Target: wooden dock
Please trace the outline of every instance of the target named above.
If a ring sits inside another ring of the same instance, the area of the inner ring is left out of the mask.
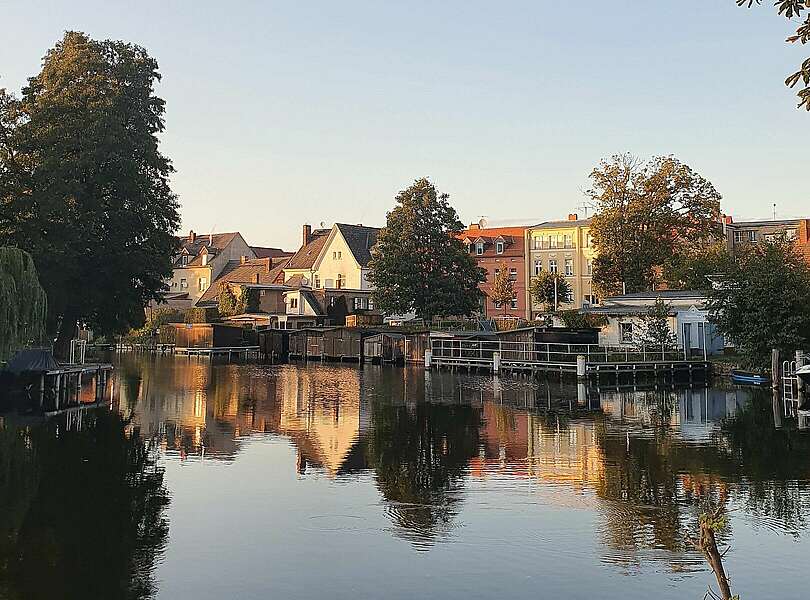
[[[227,356],[229,359],[234,357],[241,358],[258,357],[260,352],[260,346],[235,346],[231,347],[174,347],[174,353],[180,355],[204,357]]]

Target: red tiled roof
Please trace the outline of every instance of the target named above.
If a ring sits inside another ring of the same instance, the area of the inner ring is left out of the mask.
[[[271,258],[249,260],[242,264],[238,261],[229,261],[229,265],[223,270],[223,274],[205,291],[198,302],[215,301],[219,292],[221,284],[225,283],[242,284],[257,284],[269,285],[282,283],[284,264],[273,267]]]

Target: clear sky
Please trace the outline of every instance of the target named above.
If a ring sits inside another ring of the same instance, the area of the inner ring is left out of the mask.
[[[737,7],[734,0],[536,0],[524,2],[460,1],[424,2],[354,1],[95,1],[49,2],[0,0],[0,86],[17,91],[37,69],[46,50],[68,29],[142,44],[158,60],[163,78],[157,93],[168,102],[162,148],[178,169],[172,184],[182,203],[183,231],[240,230],[251,243],[296,248],[303,222],[383,224],[396,192],[425,174],[449,194],[465,223],[486,216],[493,225],[563,218],[583,203],[588,174],[601,158],[626,150],[641,156],[672,153],[711,180],[724,197],[723,209],[737,218],[770,218],[774,201],[780,217],[810,215],[810,114],[795,109],[795,94],[781,83],[808,54],[808,49],[783,43],[794,28],[769,5],[749,10]]]

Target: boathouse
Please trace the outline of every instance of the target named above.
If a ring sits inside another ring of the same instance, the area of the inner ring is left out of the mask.
[[[405,362],[406,346],[406,337],[403,333],[389,332],[382,332],[366,337],[363,343],[364,349],[364,360],[377,364],[386,363],[402,364]]]

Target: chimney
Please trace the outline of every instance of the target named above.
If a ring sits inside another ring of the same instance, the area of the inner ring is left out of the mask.
[[[733,223],[733,219],[731,215],[723,215],[723,220],[726,225],[732,224]]]
[[[576,213],[569,213],[568,216],[568,221],[577,221],[578,219],[578,214]]]
[[[213,233],[210,233],[209,236],[209,245],[212,246],[213,246]]]
[[[308,224],[303,225],[302,240],[302,245],[305,245],[309,243],[311,237],[312,227]]]
[[[189,238],[189,243],[193,243],[192,244],[196,241],[196,233],[192,230],[190,230],[188,238]]]
[[[243,265],[246,263],[247,257],[248,256],[242,255],[240,257],[240,264]]]

